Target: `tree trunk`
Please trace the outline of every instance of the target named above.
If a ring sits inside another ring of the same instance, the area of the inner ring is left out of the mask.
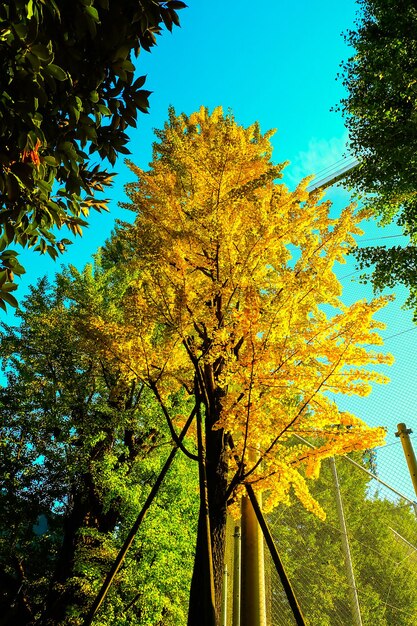
[[[227,508],[226,497],[228,468],[227,463],[227,452],[224,439],[224,434],[222,430],[211,430],[207,419],[206,424],[206,468],[208,499],[212,561],[214,580],[215,610],[214,623],[213,617],[210,613],[210,581],[208,575],[207,557],[208,549],[206,535],[205,513],[201,504],[200,509],[195,559],[190,594],[188,626],[219,626],[221,613],[226,526],[226,514]]]
[[[113,507],[106,511],[96,491],[93,476],[89,473],[85,473],[82,477],[81,485],[74,488],[72,496],[72,506],[71,511],[64,521],[63,536],[63,541],[58,558],[54,576],[46,602],[46,608],[39,623],[43,625],[54,626],[63,622],[69,607],[77,608],[81,611],[85,609],[84,605],[86,600],[76,584],[67,583],[74,575],[74,570],[77,548],[87,540],[80,535],[80,529],[85,528],[97,529],[104,534],[114,529],[119,517],[119,511]]]

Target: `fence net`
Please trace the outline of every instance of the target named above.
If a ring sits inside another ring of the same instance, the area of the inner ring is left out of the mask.
[[[331,459],[324,461],[319,479],[312,484],[311,490],[326,512],[326,520],[322,521],[308,512],[297,502],[279,507],[266,517],[277,548],[308,626],[417,626],[417,510],[414,493],[399,439],[395,444],[377,449],[367,456],[339,457],[334,462],[334,472]],[[296,623],[268,550],[265,545],[265,585],[267,626],[292,626]],[[235,528],[232,522],[228,526],[227,573],[227,604],[224,619],[225,626],[238,626],[233,619],[233,554]],[[394,488],[390,485],[385,474],[383,482],[379,472],[379,466],[389,466],[397,475]],[[412,441],[415,448],[417,442],[415,437]]]

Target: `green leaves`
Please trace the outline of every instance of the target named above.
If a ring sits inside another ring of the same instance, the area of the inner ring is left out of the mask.
[[[417,93],[415,87],[415,67],[417,60],[417,14],[413,0],[404,0],[398,13],[396,2],[389,0],[362,0],[361,11],[355,30],[348,33],[346,40],[355,50],[355,54],[343,65],[343,81],[348,93],[341,106],[349,133],[349,148],[359,161],[359,167],[349,175],[348,184],[385,224],[396,218],[405,235],[411,235],[416,229],[417,159],[416,141],[417,131]],[[404,247],[404,253],[397,249],[386,250],[368,248],[358,251],[357,257],[361,268],[377,264],[371,280],[377,289],[400,282],[410,289],[409,305],[416,308],[417,275],[409,270],[415,266],[415,243],[412,239],[412,245]]]
[[[84,10],[86,15],[87,15],[91,18],[97,23],[101,22],[100,21],[98,12],[96,8],[92,6],[86,6]]]
[[[138,109],[145,113],[148,113],[149,103],[148,99],[152,92],[145,90],[139,90],[133,95],[133,99]]]
[[[25,573],[25,605],[31,609],[33,619],[40,621],[48,614],[52,623],[74,625],[80,622],[123,540],[134,521],[169,452],[167,429],[154,400],[138,381],[121,376],[117,363],[102,357],[98,340],[88,329],[88,311],[96,311],[109,320],[118,315],[119,299],[130,281],[122,282],[115,266],[107,274],[97,265],[81,271],[65,271],[51,287],[44,279],[30,294],[17,314],[17,328],[1,328],[0,357],[5,373],[0,390],[0,471],[3,487],[0,491],[0,561],[13,580],[17,579],[16,560]],[[139,624],[144,614],[148,624],[157,624],[163,614],[164,626],[175,626],[186,623],[187,596],[191,574],[197,511],[195,499],[196,473],[184,459],[176,459],[158,495],[157,505],[143,526],[114,587],[99,621],[102,626],[113,626],[121,615],[124,623]],[[2,601],[11,605],[20,601],[15,589],[2,587]],[[176,411],[188,412],[187,398],[180,396],[171,401]],[[124,618],[125,607],[137,594],[138,586],[144,591]],[[166,562],[176,565],[167,573]],[[65,506],[70,498],[72,507]]]
[[[96,169],[91,165],[90,156],[96,152],[113,165],[120,154],[129,154],[127,128],[136,126],[137,112],[148,113],[150,91],[143,89],[146,76],[133,77],[136,69],[131,53],[137,55],[141,46],[148,50],[154,45],[165,24],[170,30],[178,21],[176,11],[186,5],[162,0],[146,0],[138,5],[128,0],[83,0],[58,6],[56,1],[13,0],[7,3],[0,3],[0,54],[3,80],[0,96],[0,215],[4,216],[4,226],[1,233],[7,243],[29,246],[55,257],[60,251],[51,230],[65,226],[79,234],[81,230],[68,218],[82,214],[84,198],[102,192],[104,187],[110,185],[112,178],[104,168]],[[89,201],[89,207],[103,211],[105,200]],[[59,187],[58,197],[52,198],[55,187]]]
[[[358,592],[363,623],[378,626],[409,626],[413,621],[417,603],[417,592],[411,572],[413,567],[406,555],[407,544],[396,539],[395,532],[408,539],[415,535],[417,529],[416,520],[411,504],[401,499],[397,500],[368,476],[347,458],[343,458],[336,464],[355,577],[355,582]],[[327,517],[325,524],[304,510],[294,502],[289,506],[283,505],[266,517],[269,525],[308,624],[319,624],[323,626],[333,626],[338,623],[344,623],[350,613],[349,598],[349,585],[343,560],[340,526],[336,504],[334,479],[328,459],[323,464],[319,479],[310,482],[311,488],[325,509]],[[272,610],[272,623],[291,623],[293,618],[289,608],[278,602]],[[375,471],[359,454],[353,454],[352,459],[366,470]],[[385,582],[388,578],[391,582],[389,604],[387,600]],[[305,571],[314,571],[314,576],[306,577]],[[373,453],[374,459],[378,463],[380,457]]]
[[[0,297],[0,307],[5,311],[7,311],[6,303],[15,308],[17,308],[18,304],[17,300],[16,299],[12,294],[8,292],[4,285],[2,285],[2,291]]]
[[[41,60],[49,63],[53,60],[52,45],[50,41],[48,45],[49,46],[45,46],[40,44],[35,44],[29,47],[32,54],[39,58]]]
[[[18,306],[17,300],[10,292],[17,290],[17,285],[13,282],[15,275],[19,276],[26,272],[17,259],[17,252],[13,250],[4,250],[10,241],[10,232],[8,233],[6,228],[0,240],[0,308],[7,311],[7,304],[15,308]]]
[[[46,72],[47,72],[52,75],[55,79],[59,81],[63,81],[67,79],[67,74],[62,68],[52,63],[46,66]]]

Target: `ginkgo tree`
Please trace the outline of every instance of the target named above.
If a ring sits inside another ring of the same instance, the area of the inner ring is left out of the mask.
[[[383,428],[370,428],[356,416],[339,410],[332,396],[336,393],[368,395],[372,382],[386,382],[386,377],[365,366],[390,363],[391,357],[368,347],[383,343],[377,331],[384,326],[373,316],[387,301],[383,298],[344,305],[340,299],[342,288],[333,270],[355,243],[363,213],[349,205],[337,219],[329,216],[330,202],[321,202],[320,192],[308,193],[306,179],[292,192],[279,181],[284,164],[272,164],[271,132],[262,135],[257,124],[244,129],[230,113],[203,108],[189,116],[171,114],[159,137],[148,172],[129,163],[138,180],[126,186],[130,202],[125,206],[137,212],[135,224],[123,226],[123,237],[130,250],[128,261],[135,276],[122,301],[123,321],[114,325],[97,317],[88,324],[104,349],[122,363],[127,375],[143,381],[153,391],[167,419],[174,438],[187,416],[172,414],[166,409],[168,397],[181,388],[195,398],[201,485],[201,507],[194,572],[190,596],[189,625],[218,623],[220,615],[226,513],[228,506],[235,506],[248,483],[263,497],[266,510],[294,495],[310,510],[320,516],[324,514],[318,502],[310,495],[306,478],[317,475],[322,458],[380,444],[384,436]],[[207,537],[212,554],[214,601],[208,600]],[[294,443],[293,433],[312,436],[321,442],[316,450]]]

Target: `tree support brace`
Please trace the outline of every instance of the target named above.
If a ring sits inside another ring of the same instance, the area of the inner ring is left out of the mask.
[[[119,570],[144,518],[146,513],[153,501],[178,450],[178,445],[175,445],[163,467],[136,520],[132,527],[109,572],[99,592],[96,597],[90,610],[82,625],[85,626],[90,626],[92,623],[111,586],[116,575]],[[182,442],[196,414],[197,408],[195,406],[178,438],[178,442]]]

